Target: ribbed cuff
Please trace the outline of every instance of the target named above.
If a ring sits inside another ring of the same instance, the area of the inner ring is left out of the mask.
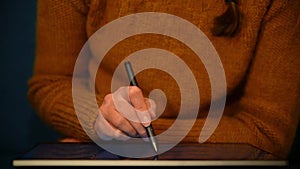
[[[68,87],[56,96],[54,105],[51,109],[52,113],[51,114],[51,123],[54,127],[65,135],[71,137],[79,139],[83,141],[97,140],[98,137],[93,127],[98,114],[98,105],[94,94],[92,94],[91,90],[86,86],[82,83],[76,87],[77,95],[72,95],[72,88],[68,84]]]

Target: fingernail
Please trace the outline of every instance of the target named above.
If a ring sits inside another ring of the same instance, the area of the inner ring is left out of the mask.
[[[149,122],[147,123],[142,123],[144,127],[146,127],[150,126],[151,123]]]
[[[151,119],[147,116],[144,116],[143,118],[143,122],[149,122],[150,120]]]

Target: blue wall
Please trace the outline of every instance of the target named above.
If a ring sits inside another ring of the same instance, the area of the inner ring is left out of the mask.
[[[35,33],[36,11],[36,0],[1,0],[0,3],[0,57],[0,75],[1,79],[0,88],[0,128],[1,132],[0,147],[0,168],[11,168],[11,159],[15,157],[20,153],[25,151],[39,142],[54,141],[58,138],[58,134],[56,133],[43,123],[36,115],[27,100],[26,91],[27,93],[27,80],[31,77],[33,68],[35,49]]]

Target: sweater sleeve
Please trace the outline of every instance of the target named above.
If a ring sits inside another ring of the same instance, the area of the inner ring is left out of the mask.
[[[238,110],[232,115],[224,115],[214,133],[207,141],[210,143],[246,143],[270,153],[274,156],[270,158],[286,158],[293,142],[295,136],[299,115],[299,96],[300,76],[299,72],[300,68],[300,1],[295,0],[287,1],[273,1],[263,20],[252,62],[247,75],[245,85],[243,97],[238,102]],[[198,142],[199,134],[206,118],[198,118],[194,126],[183,141],[186,142]],[[171,125],[174,121],[167,119],[159,119],[154,122],[154,126],[159,132],[165,128]]]
[[[287,1],[273,1],[267,14],[262,22],[261,31],[257,44],[253,62],[249,74],[245,90],[245,94],[241,101],[241,104],[243,113],[236,115],[236,119],[243,124],[244,128],[247,128],[249,133],[255,137],[253,144],[264,150],[268,151],[280,157],[286,157],[293,142],[295,135],[300,113],[298,108],[300,95],[299,89],[300,83],[300,76],[299,72],[300,68],[300,2],[296,0],[289,0]]]
[[[85,120],[83,128],[79,122],[74,109],[72,97],[72,78],[74,66],[78,55],[87,38],[86,33],[86,16],[88,12],[88,2],[76,0],[40,0],[38,4],[37,42],[36,57],[33,77],[29,81],[29,87],[28,96],[30,101],[38,114],[43,120],[65,136],[79,139],[87,142],[89,139],[83,129],[87,130],[91,136],[96,135],[93,129],[93,124],[97,114],[90,112],[89,107],[90,103],[87,101],[90,95],[88,86],[83,79],[80,87],[83,93],[82,98],[78,98],[82,103],[80,107],[81,111],[86,113],[81,118]],[[78,74],[85,74],[88,70],[81,69]]]

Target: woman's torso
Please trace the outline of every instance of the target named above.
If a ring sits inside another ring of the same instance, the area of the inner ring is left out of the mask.
[[[229,96],[227,99],[229,104],[237,99],[231,99],[230,96],[237,98],[242,94],[242,88],[245,81],[250,64],[253,57],[260,29],[267,9],[270,2],[258,0],[248,1],[239,1],[239,7],[242,13],[242,19],[240,31],[233,37],[214,37],[210,31],[213,26],[214,18],[220,15],[226,10],[226,6],[223,0],[210,1],[204,0],[107,0],[104,6],[102,1],[91,1],[90,8],[87,19],[87,35],[90,36],[103,26],[112,21],[126,15],[143,12],[160,12],[175,15],[190,22],[199,28],[208,38],[212,43],[216,50],[221,60],[225,72],[227,87],[227,93],[220,93],[219,97]],[[130,37],[121,41],[111,48],[102,61],[96,77],[96,91],[106,94],[111,93],[111,84],[112,76],[119,63],[132,53],[147,48],[160,48],[172,52],[183,60],[190,68],[197,82],[201,99],[201,111],[205,112],[211,101],[211,87],[208,74],[203,64],[197,55],[183,43],[175,39],[161,35],[149,34],[143,34]],[[179,87],[173,77],[161,71],[152,69],[138,73],[137,77],[139,84],[146,96],[148,95],[151,90],[158,88],[165,92],[168,102],[166,109],[162,117],[174,117],[179,110],[181,101]],[[94,63],[91,58],[90,67]],[[162,63],[165,58],[161,58]],[[145,61],[151,62],[151,59]]]

